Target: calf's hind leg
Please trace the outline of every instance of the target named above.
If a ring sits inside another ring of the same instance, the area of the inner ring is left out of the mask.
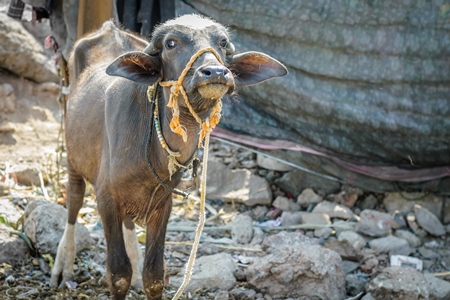
[[[65,286],[65,282],[69,281],[73,279],[73,265],[76,253],[75,234],[77,215],[83,204],[85,188],[85,182],[83,178],[69,167],[68,169],[69,173],[69,179],[67,189],[67,196],[66,203],[68,214],[67,222],[64,233],[59,244],[55,261],[52,271],[50,284],[54,287],[58,286],[58,281],[62,273],[62,280],[59,287],[61,288]]]

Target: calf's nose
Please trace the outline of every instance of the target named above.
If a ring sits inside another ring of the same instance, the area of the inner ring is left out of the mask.
[[[224,77],[229,73],[229,70],[226,68],[225,67],[216,65],[217,66],[205,66],[199,69],[199,71],[202,77],[206,79],[209,79],[217,77],[217,78]]]

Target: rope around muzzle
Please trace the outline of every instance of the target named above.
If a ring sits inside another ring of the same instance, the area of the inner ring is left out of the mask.
[[[207,132],[211,132],[220,121],[222,107],[222,103],[219,98],[216,103],[212,108],[209,118],[202,122],[201,118],[197,114],[192,107],[188,99],[186,92],[183,87],[183,82],[186,76],[193,64],[203,53],[208,52],[213,53],[219,62],[223,65],[225,65],[217,51],[211,47],[207,47],[200,50],[192,56],[177,81],[171,81],[159,82],[159,85],[166,87],[171,87],[171,92],[169,101],[167,105],[168,107],[172,108],[173,117],[170,123],[170,127],[172,131],[182,136],[184,142],[187,142],[187,136],[186,129],[180,124],[179,115],[180,113],[178,105],[178,96],[181,94],[191,114],[201,126],[201,128],[198,145],[201,146],[201,143],[205,138]]]
[[[199,219],[194,240],[186,267],[183,282],[172,299],[177,300],[181,295],[191,279],[192,274],[200,239],[206,219],[205,212],[206,182],[208,153],[209,151],[209,142],[210,134],[215,127],[220,121],[222,105],[221,99],[218,99],[216,104],[212,108],[209,117],[202,121],[189,102],[187,95],[182,85],[186,75],[198,57],[206,52],[212,52],[221,64],[224,64],[218,53],[211,46],[200,50],[192,56],[177,81],[156,82],[154,86],[149,86],[147,93],[150,103],[156,95],[158,84],[165,87],[171,86],[171,92],[169,101],[167,106],[172,108],[173,117],[170,123],[170,127],[172,131],[181,135],[184,142],[187,142],[187,134],[185,128],[180,124],[179,117],[178,97],[181,93],[187,107],[192,115],[201,126],[199,136],[198,147],[201,147],[203,141],[204,152],[203,155],[203,165],[201,178],[200,195],[200,199],[189,194],[185,197],[194,201],[199,201]],[[169,154],[169,173],[172,175],[174,163],[173,159],[178,167],[182,166],[176,159],[180,154],[171,150],[165,141],[160,131],[157,135],[161,145]],[[180,190],[172,189],[179,194],[184,194]],[[156,107],[155,116],[159,115]],[[152,101],[158,102],[158,99]]]

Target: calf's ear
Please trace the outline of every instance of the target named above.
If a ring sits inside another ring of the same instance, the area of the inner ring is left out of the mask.
[[[245,52],[234,56],[228,66],[235,76],[236,85],[240,86],[251,85],[259,83],[271,78],[286,75],[288,72],[285,66],[275,59],[267,55],[260,52],[255,52]]]
[[[142,52],[135,51],[133,52],[129,52],[120,56],[113,61],[106,69],[106,73],[111,76],[119,76],[133,81],[139,83],[143,83],[148,85],[152,85],[160,76],[160,63],[158,58],[154,57]]]

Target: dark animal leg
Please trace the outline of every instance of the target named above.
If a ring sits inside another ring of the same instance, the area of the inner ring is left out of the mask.
[[[69,281],[73,279],[73,265],[76,253],[75,234],[77,215],[83,204],[85,188],[85,182],[83,178],[69,167],[68,169],[69,175],[69,179],[67,189],[67,195],[66,204],[68,211],[68,218],[64,233],[59,244],[54,266],[52,272],[50,284],[54,287],[58,286],[58,280],[62,272],[62,280],[59,288],[63,288],[65,286],[65,282]]]
[[[146,242],[146,251],[143,272],[143,281],[147,299],[152,300],[157,300],[162,299],[162,295],[164,286],[164,246],[167,222],[170,215],[172,203],[170,195],[169,197],[165,199],[161,206],[151,213],[150,219],[147,225]]]
[[[102,218],[107,246],[107,269],[106,278],[109,284],[111,299],[116,300],[121,300],[125,299],[128,290],[130,286],[132,274],[132,268],[126,250],[122,228],[123,217],[117,204],[117,201],[107,193],[99,191],[97,197],[99,212]]]

